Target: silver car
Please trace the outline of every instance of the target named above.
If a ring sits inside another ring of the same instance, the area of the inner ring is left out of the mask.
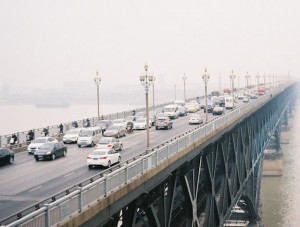
[[[113,137],[120,138],[122,136],[126,136],[126,128],[124,126],[120,125],[113,125],[109,127],[103,134],[103,136],[108,137]]]
[[[95,148],[106,148],[110,149],[119,150],[121,151],[123,147],[123,146],[122,142],[118,139],[117,139],[114,137],[102,137],[95,146]]]

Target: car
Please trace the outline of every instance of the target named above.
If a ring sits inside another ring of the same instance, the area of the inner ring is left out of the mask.
[[[185,106],[188,113],[196,113],[198,110],[197,105],[193,103],[187,103],[186,106]]]
[[[40,146],[39,149],[34,152],[34,158],[38,161],[42,159],[44,160],[49,159],[53,160],[60,156],[65,157],[67,152],[67,146],[60,142],[57,142],[53,143],[46,143]]]
[[[243,98],[243,102],[245,103],[248,103],[249,102],[249,98],[250,97],[246,96]]]
[[[107,148],[116,150],[120,150],[120,151],[122,150],[123,146],[122,142],[120,140],[115,138],[116,137],[102,137],[95,146],[95,148]]]
[[[63,137],[63,142],[64,144],[77,143],[78,138],[79,134],[82,129],[83,128],[72,128],[74,129],[67,130],[64,136]]]
[[[224,107],[219,106],[215,106],[213,109],[213,113],[212,111],[213,115],[222,115],[224,112]]]
[[[161,117],[168,117],[170,120],[170,117],[166,114],[162,112],[160,113],[158,113],[156,117],[157,119]]]
[[[203,124],[203,118],[200,118],[202,117],[198,114],[192,114],[189,119],[189,123],[190,125],[193,124]]]
[[[214,108],[215,107],[214,102],[213,102],[210,100],[208,100],[207,103],[207,113],[212,113]],[[206,104],[204,107],[204,113],[206,113]]]
[[[257,99],[257,95],[256,94],[252,94],[248,97],[250,97],[250,99]]]
[[[134,124],[133,130],[134,128],[134,130],[141,129],[146,129],[147,127],[147,123],[146,118],[139,118],[139,120],[138,118]],[[149,127],[150,129],[152,124],[150,118],[149,120]]]
[[[34,140],[28,145],[27,150],[29,154],[33,154],[39,147],[46,143],[55,143],[59,141],[53,137],[39,137]]]
[[[201,107],[199,103],[199,99],[195,100],[190,100],[189,103],[192,103],[196,105],[198,112],[201,108]]]
[[[121,125],[113,125],[109,127],[103,134],[103,136],[108,137],[113,137],[120,138],[122,136],[126,136],[126,127],[124,127]]]
[[[156,130],[161,129],[159,128],[169,129],[173,128],[173,123],[168,116],[164,117],[158,117],[156,122],[155,125]]]
[[[200,103],[200,108],[203,109],[204,109],[205,105],[205,100],[201,100]]]
[[[102,129],[99,127],[88,127],[90,128],[85,128],[80,131],[77,142],[77,145],[79,148],[83,146],[91,146],[93,147],[98,141],[101,138],[102,134]]]
[[[179,116],[187,116],[187,111],[185,107],[183,106],[178,108],[179,114]]]
[[[6,164],[13,164],[14,162],[14,152],[11,150],[7,148],[0,148],[0,163],[1,165]]]
[[[111,120],[101,120],[97,122],[96,126],[100,127],[102,129],[102,133],[110,126],[113,124]]]
[[[112,125],[118,126],[116,125],[120,126],[123,126],[125,129],[128,121],[126,119],[120,118],[122,119],[116,119],[112,121]]]
[[[100,148],[95,150],[87,156],[87,164],[88,168],[91,168],[95,166],[102,166],[110,168],[113,164],[122,162],[121,161],[121,154],[113,149],[100,149]]]

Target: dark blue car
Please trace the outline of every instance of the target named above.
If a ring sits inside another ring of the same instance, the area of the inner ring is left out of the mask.
[[[185,107],[180,107],[178,108],[179,116],[187,116],[187,111]]]

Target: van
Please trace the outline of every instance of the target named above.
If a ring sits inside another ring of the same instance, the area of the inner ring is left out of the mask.
[[[80,132],[78,137],[77,144],[79,148],[82,146],[93,146],[98,142],[102,135],[102,129],[99,127],[91,127],[87,128],[83,128]]]
[[[232,102],[234,102],[233,97],[229,96],[226,96],[225,99],[225,108],[228,109],[232,109],[234,107],[234,103]]]
[[[169,116],[170,119],[173,119],[178,118],[179,114],[178,105],[174,104],[172,105],[168,105],[164,107],[164,114],[168,116]]]

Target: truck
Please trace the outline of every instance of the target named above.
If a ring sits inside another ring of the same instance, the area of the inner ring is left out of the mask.
[[[263,86],[259,86],[258,89],[258,95],[264,95],[265,93],[265,87]]]

